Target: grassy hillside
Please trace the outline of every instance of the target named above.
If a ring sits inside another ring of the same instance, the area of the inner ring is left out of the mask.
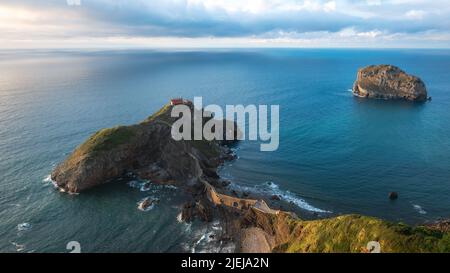
[[[127,143],[135,134],[133,126],[119,126],[113,128],[103,129],[99,131],[90,137],[80,148],[86,152],[91,152],[107,150],[111,149],[119,145]]]
[[[450,234],[429,229],[425,227],[411,227],[401,224],[394,224],[375,218],[357,215],[347,215],[334,218],[311,221],[305,221],[290,219],[289,224],[291,232],[291,239],[286,243],[276,248],[274,252],[287,252],[291,253],[300,252],[350,252],[357,253],[364,252],[367,248],[368,242],[373,241],[379,242],[381,246],[381,252],[411,253],[422,252],[450,252]]]

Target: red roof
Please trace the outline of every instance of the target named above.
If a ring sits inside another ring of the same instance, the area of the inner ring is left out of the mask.
[[[170,101],[172,105],[177,105],[184,104],[184,100],[180,98],[175,98],[177,99],[171,99],[171,101]]]

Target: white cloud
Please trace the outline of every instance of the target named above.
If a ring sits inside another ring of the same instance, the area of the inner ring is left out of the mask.
[[[324,4],[324,11],[329,12],[331,12],[336,10],[336,3],[335,1],[331,1]]]
[[[381,4],[381,0],[368,0],[366,1],[368,6],[380,6]]]
[[[407,18],[417,20],[422,20],[426,14],[426,12],[422,10],[409,10],[405,15]]]
[[[363,1],[349,0],[158,0],[95,0],[83,1],[81,6],[67,6],[64,0],[0,0],[0,47],[7,45],[34,44],[47,44],[51,41],[56,44],[81,44],[93,41],[98,44],[116,44],[159,45],[164,41],[177,41],[190,45],[203,42],[210,44],[220,43],[231,44],[235,41],[240,45],[246,41],[251,45],[273,44],[278,45],[324,45],[359,46],[384,45],[381,41],[389,41],[398,45],[409,46],[412,39],[417,45],[422,36],[422,45],[450,47],[450,40],[448,36],[450,29],[450,7],[447,0],[367,0]]]

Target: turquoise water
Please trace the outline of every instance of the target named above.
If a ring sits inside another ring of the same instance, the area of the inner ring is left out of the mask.
[[[450,216],[450,51],[438,50],[265,50],[175,51],[117,51],[113,52],[85,51],[0,51],[0,252],[65,252],[68,241],[79,241],[83,251],[113,252],[152,252],[215,251],[202,236],[216,228],[198,223],[187,225],[178,223],[176,218],[184,199],[183,194],[175,189],[154,187],[148,193],[129,186],[124,182],[108,185],[73,197],[55,191],[47,177],[53,168],[92,133],[101,128],[138,122],[165,104],[169,98],[203,96],[204,103],[227,104],[280,104],[280,149],[270,153],[259,152],[259,143],[242,142],[237,149],[239,160],[227,164],[221,171],[222,175],[233,179],[235,186],[257,191],[280,194],[293,203],[299,212],[312,217],[316,213],[322,217],[346,213],[360,213],[413,224]],[[350,92],[358,67],[381,63],[394,64],[413,74],[420,76],[426,83],[433,101],[423,104],[400,102],[372,101],[355,98]],[[147,212],[138,211],[136,203],[147,195],[161,198],[161,204]],[[400,198],[393,203],[386,197],[390,191],[399,191]]]

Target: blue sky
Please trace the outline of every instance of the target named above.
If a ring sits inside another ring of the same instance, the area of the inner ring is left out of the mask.
[[[364,47],[391,48],[396,47],[411,48],[450,48],[450,4],[448,0],[259,0],[125,0],[0,0],[0,47],[6,48],[91,47],[161,47],[166,48],[189,47]]]

